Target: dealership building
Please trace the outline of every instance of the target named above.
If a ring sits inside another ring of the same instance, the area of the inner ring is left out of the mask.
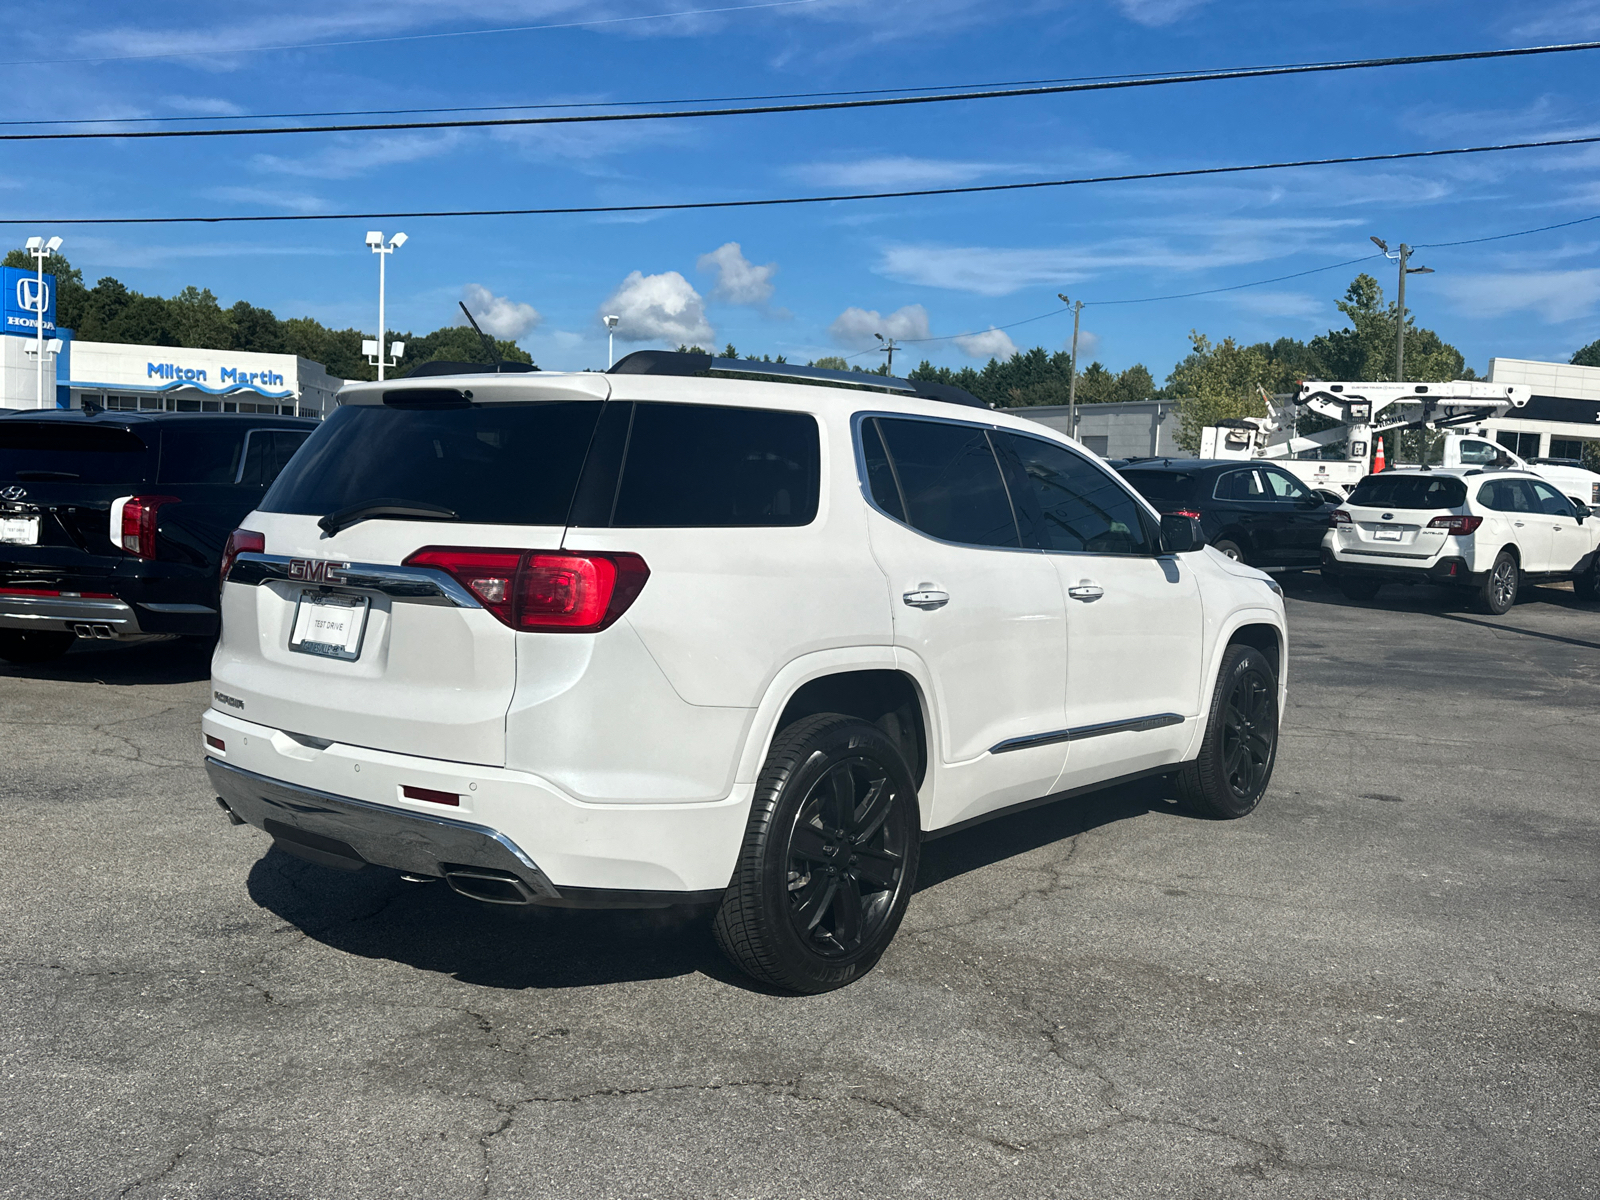
[[[321,364],[293,355],[80,341],[68,330],[55,328],[54,276],[44,276],[44,395],[39,394],[37,313],[39,289],[36,273],[5,267],[0,283],[0,410],[93,407],[129,411],[236,412],[320,416],[332,409],[334,396],[344,381],[329,374]]]

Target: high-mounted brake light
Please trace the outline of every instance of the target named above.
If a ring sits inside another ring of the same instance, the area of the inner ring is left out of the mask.
[[[1440,515],[1429,522],[1428,529],[1447,529],[1452,536],[1467,535],[1476,531],[1481,525],[1484,518],[1476,515]]]
[[[1351,516],[1348,512],[1342,509],[1336,509],[1330,514],[1329,521],[1330,527],[1335,527],[1352,524]]]
[[[262,533],[241,528],[232,532],[226,542],[220,564],[220,582],[226,583],[239,554],[243,552],[265,553],[265,539]]]
[[[156,557],[157,514],[160,507],[166,504],[179,502],[177,497],[161,495],[151,496],[134,496],[127,499],[122,505],[119,546],[126,552],[141,558],[152,559]]]
[[[567,632],[599,632],[614,623],[641,593],[650,571],[639,555],[620,553],[569,553],[490,548],[465,548],[430,546],[417,551],[404,560],[407,566],[434,566],[449,573],[501,622],[520,631]]]

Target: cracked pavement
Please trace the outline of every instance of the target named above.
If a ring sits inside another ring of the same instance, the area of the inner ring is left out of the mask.
[[[226,824],[202,775],[197,718],[208,696],[206,659],[184,644],[85,645],[49,667],[0,667],[0,729],[4,739],[0,962],[7,1016],[0,1042],[0,1197],[837,1197],[1328,1198],[1600,1197],[1600,782],[1600,607],[1541,587],[1503,619],[1476,617],[1425,588],[1351,605],[1310,578],[1290,580],[1290,701],[1274,784],[1260,811],[1239,823],[1197,821],[1174,809],[1160,780],[1016,815],[925,847],[920,886],[900,935],[879,967],[855,986],[820,998],[787,998],[748,986],[718,958],[703,915],[490,908],[377,869],[341,875],[271,851],[263,833]]]

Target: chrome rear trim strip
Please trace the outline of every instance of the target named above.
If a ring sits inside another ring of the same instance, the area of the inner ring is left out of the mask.
[[[343,590],[378,592],[397,601],[463,608],[482,608],[476,598],[449,574],[437,568],[363,563],[315,563],[323,571],[318,579],[306,578],[306,565],[314,561],[283,556],[246,552],[239,555],[228,577],[229,582],[255,586],[269,582],[281,582]]]
[[[1144,732],[1183,723],[1184,718],[1179,714],[1165,713],[1135,719],[1084,726],[1005,740],[991,748],[990,753],[997,754],[1063,742],[1082,740],[1122,732]]]

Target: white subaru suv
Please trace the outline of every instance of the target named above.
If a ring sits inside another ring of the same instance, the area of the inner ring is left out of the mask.
[[[1142,776],[1177,774],[1192,805],[1212,817],[1239,817],[1256,807],[1273,773],[1286,658],[1282,593],[1268,577],[1206,548],[1192,518],[1162,518],[1095,457],[1039,424],[986,408],[959,390],[877,376],[644,351],[604,373],[456,374],[350,386],[228,545],[211,705],[202,722],[207,770],[231,819],[266,830],[282,850],[339,870],[383,866],[490,903],[625,907],[715,903],[714,937],[738,967],[770,985],[808,993],[839,987],[871,969],[894,934],[913,892],[921,842],[1016,809]]]
[[[1561,494],[1552,483],[1528,471],[1487,468],[1393,469],[1363,478],[1332,517],[1323,544],[1323,571],[1352,599],[1371,600],[1385,582],[1440,584],[1465,589],[1480,610],[1499,616],[1513,607],[1523,581],[1571,581],[1580,598],[1600,597],[1600,525],[1584,502]]]

